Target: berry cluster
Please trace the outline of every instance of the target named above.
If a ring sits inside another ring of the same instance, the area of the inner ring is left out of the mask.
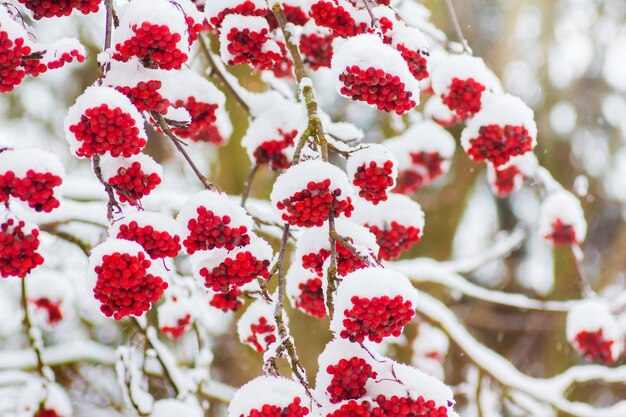
[[[269,272],[268,268],[270,263],[269,259],[258,259],[252,252],[245,250],[241,250],[237,252],[227,256],[219,265],[211,269],[204,267],[199,270],[199,275],[204,278],[204,286],[216,292],[227,293],[236,287],[240,287],[250,282],[257,277],[269,278]]]
[[[282,136],[279,140],[268,140],[263,142],[254,150],[253,155],[257,165],[262,165],[267,164],[271,170],[279,170],[286,169],[291,165],[291,161],[284,151],[294,145],[294,139],[297,134],[297,129],[286,133],[282,129],[278,129],[278,134]]]
[[[449,109],[453,111],[462,119],[466,119],[474,115],[481,110],[482,104],[481,99],[486,87],[472,78],[465,79],[461,79],[454,77],[450,83],[448,92],[441,97],[443,102]]]
[[[603,329],[599,329],[596,331],[582,331],[577,334],[574,340],[574,343],[581,355],[587,360],[604,364],[610,364],[614,362],[614,356],[612,350],[613,340],[608,340],[603,337]]]
[[[114,188],[119,198],[120,202],[126,202],[133,206],[138,205],[142,197],[146,196],[161,183],[161,178],[159,174],[155,172],[146,172],[140,161],[133,161],[130,166],[118,168],[117,172],[113,175],[106,179],[108,184]]]
[[[357,170],[352,181],[353,185],[358,188],[360,197],[375,204],[379,202],[387,200],[387,190],[394,185],[393,168],[395,164],[391,161],[386,161],[382,166],[378,165],[375,161],[371,161],[360,166]]]
[[[299,46],[303,59],[304,63],[308,65],[311,69],[316,70],[323,67],[330,68],[333,54],[332,42],[334,38],[330,35],[326,35],[315,33],[311,33],[309,34],[303,34],[300,38]]]
[[[420,152],[409,152],[411,158],[412,164],[411,168],[400,172],[398,176],[397,185],[393,191],[404,194],[411,194],[417,191],[424,185],[434,181],[444,173],[443,166],[445,159],[442,155],[437,152],[431,152],[424,151]]]
[[[508,197],[518,186],[520,179],[523,179],[523,173],[516,165],[511,165],[504,168],[493,170],[495,177],[492,183],[492,187],[495,193],[499,197]]]
[[[209,304],[210,305],[225,312],[230,311],[237,311],[243,306],[243,302],[241,297],[243,293],[239,288],[235,288],[225,293],[216,293],[212,294]]]
[[[191,121],[187,127],[183,128],[172,128],[173,132],[182,138],[188,138],[197,141],[207,141],[206,139],[212,137],[208,133],[214,126],[217,119],[216,112],[218,105],[197,100],[195,97],[191,96],[184,100],[176,100],[173,104],[173,108],[183,108],[188,111],[191,117]]]
[[[61,177],[50,172],[37,172],[30,168],[26,173],[26,176],[22,178],[17,177],[13,171],[8,171],[0,174],[0,202],[7,203],[11,197],[27,202],[28,206],[38,212],[42,211],[47,213],[58,207],[60,203],[54,196],[54,188],[59,186],[63,182]]]
[[[329,417],[381,417],[385,415],[382,412],[381,408],[373,406],[371,402],[367,400],[363,400],[359,402],[354,400],[350,400],[334,409],[326,415]]]
[[[172,326],[161,326],[160,330],[171,338],[175,340],[180,338],[186,333],[188,329],[191,324],[192,318],[190,314],[186,314],[185,316],[176,320],[176,324]]]
[[[246,338],[244,342],[250,344],[257,352],[261,353],[265,351],[270,344],[276,342],[277,338],[275,333],[276,329],[276,326],[270,323],[267,317],[259,317],[258,322],[250,325],[251,334]]]
[[[249,64],[258,70],[270,70],[281,61],[284,55],[279,52],[275,48],[267,47],[273,43],[269,36],[269,28],[263,28],[256,30],[252,30],[246,27],[242,28],[232,27],[229,31],[224,34],[224,40],[227,44],[226,49],[230,55],[226,62],[228,65],[241,64]]]
[[[343,323],[344,329],[341,331],[340,336],[353,342],[363,342],[366,338],[373,342],[380,343],[385,337],[392,336],[400,336],[405,325],[412,319],[415,314],[413,304],[399,295],[392,298],[387,296],[368,298],[354,296],[351,300],[353,305],[351,309],[345,311]]]
[[[63,67],[66,63],[70,63],[75,60],[80,63],[84,62],[86,58],[82,51],[80,51],[77,49],[69,49],[71,50],[61,52],[55,55],[55,57],[46,63],[48,69],[57,69]]]
[[[299,293],[295,303],[296,308],[314,317],[321,318],[326,315],[325,299],[324,297],[323,284],[321,279],[317,277],[308,280],[298,284]]]
[[[77,123],[69,126],[69,131],[81,145],[76,152],[77,156],[89,158],[96,154],[110,153],[114,157],[121,155],[128,157],[138,154],[148,141],[140,135],[140,130],[137,126],[134,118],[119,107],[111,107],[105,103],[98,106],[86,109]]]
[[[95,298],[101,303],[100,309],[104,315],[119,320],[129,315],[140,316],[149,310],[152,304],[159,300],[168,285],[162,278],[151,273],[149,269],[152,263],[144,252],[139,248],[135,253],[113,250],[97,259],[93,268],[96,275],[96,280],[93,290]],[[115,240],[106,242],[100,246],[106,245]]]
[[[546,235],[545,238],[550,241],[557,245],[570,246],[578,243],[578,239],[573,225],[564,223],[559,217],[552,224],[552,229],[551,233]]]
[[[39,236],[39,229],[27,227],[25,222],[9,218],[0,225],[0,276],[4,278],[12,276],[23,278],[32,270],[43,263],[44,259],[37,251],[40,245]]]
[[[410,110],[417,104],[412,96],[412,92],[406,90],[406,86],[398,76],[373,67],[362,68],[357,65],[346,67],[343,73],[339,75],[339,80],[343,85],[340,90],[341,94],[350,98],[356,101],[363,101],[377,108],[382,111],[392,112],[393,111],[400,115]]]
[[[329,217],[331,210],[336,217],[342,214],[342,213],[349,217],[353,209],[350,196],[341,201],[342,189],[331,190],[331,179],[327,179],[317,182],[311,181],[307,184],[306,189],[297,192],[289,197],[284,199],[276,204],[277,208],[283,212],[282,219],[289,224],[304,227],[321,226]]]
[[[47,321],[49,325],[54,325],[60,322],[63,318],[63,314],[61,308],[62,301],[53,301],[46,297],[42,297],[34,300],[29,300],[35,307],[41,309],[45,312],[47,317]]]
[[[22,59],[31,53],[31,47],[25,44],[25,39],[21,37],[13,39],[9,36],[9,33],[0,27],[0,56],[3,56],[0,60],[0,93],[11,92],[16,85],[21,83],[27,72],[22,65],[29,61]],[[38,65],[34,67],[39,68]]]
[[[171,257],[175,257],[181,249],[180,236],[176,235],[171,235],[168,231],[158,230],[155,226],[147,225],[140,226],[137,221],[133,220],[126,224],[121,224],[115,238],[133,241],[141,245],[152,259]]]
[[[172,33],[171,29],[167,24],[159,25],[145,21],[140,24],[133,24],[131,28],[133,35],[119,43],[115,44],[115,52],[112,58],[123,61],[127,61],[133,57],[138,57],[147,68],[158,68],[166,70],[180,69],[187,60],[188,56],[186,52],[180,49],[179,44],[182,38],[181,34],[176,32]]]
[[[346,400],[362,398],[366,393],[365,387],[368,380],[377,377],[377,373],[373,369],[371,365],[362,358],[356,357],[342,359],[334,365],[330,365],[326,368],[326,372],[332,376],[330,383],[326,390],[330,397],[331,403],[337,403]]]
[[[375,225],[366,225],[369,229],[376,237],[377,242],[380,248],[378,255],[379,259],[386,260],[393,260],[398,258],[402,253],[410,248],[414,244],[420,241],[421,234],[421,230],[413,226],[405,226],[393,220],[386,228],[380,228]]]
[[[228,250],[232,250],[238,247],[244,246],[250,243],[251,231],[246,225],[233,223],[231,217],[227,215],[220,216],[202,205],[196,209],[197,216],[188,220],[186,227],[189,232],[183,243],[189,255],[199,250],[211,250],[217,248],[224,248]]]
[[[134,86],[116,86],[116,90],[127,96],[135,107],[141,112],[147,111],[149,112],[154,111],[160,113],[165,114],[170,104],[169,100],[161,95],[159,90],[162,86],[162,82],[157,80],[150,80],[146,82],[142,81]]]
[[[395,396],[387,397],[383,395],[376,396],[376,402],[381,409],[381,414],[390,417],[428,416],[429,417],[448,417],[448,408],[443,405],[439,406],[432,400],[427,400],[420,395],[416,400],[409,397],[401,397]]]
[[[75,10],[79,11],[83,14],[94,13],[98,11],[103,0],[17,0],[27,8],[33,12],[33,17],[38,20],[44,18],[68,16]]]
[[[427,66],[427,57],[430,54],[426,51],[417,51],[407,48],[404,44],[400,44],[395,47],[401,54],[403,58],[407,63],[410,71],[417,80],[421,80],[425,79],[429,77]]]
[[[477,136],[469,140],[470,146],[466,153],[475,161],[479,162],[487,160],[497,167],[506,163],[513,157],[532,151],[533,147],[533,141],[526,127],[521,126],[489,124],[491,125],[481,126]]]
[[[269,18],[272,14],[270,10],[266,8],[259,8],[252,0],[245,0],[240,2],[234,7],[228,7],[221,10],[214,15],[209,16],[208,22],[216,28],[221,27],[224,18],[229,15],[254,16],[263,17],[269,20]]]
[[[337,274],[342,277],[354,271],[365,267],[366,263],[360,258],[354,254],[341,243],[340,241],[335,242],[336,248],[336,256]],[[353,243],[353,239],[350,237],[345,238],[349,243]]]
[[[352,8],[348,4],[342,3],[336,0],[317,0],[311,5],[309,14],[318,26],[325,27],[331,30],[334,37],[351,37],[363,33],[367,30],[368,26],[367,22],[363,21],[355,21]]]

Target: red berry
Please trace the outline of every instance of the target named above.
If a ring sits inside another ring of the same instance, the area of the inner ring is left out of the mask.
[[[176,324],[173,326],[162,326],[161,329],[162,332],[167,334],[174,340],[178,339],[184,335],[187,331],[191,323],[191,314],[186,314],[185,316],[177,320]]]
[[[360,197],[375,204],[379,202],[387,200],[387,190],[394,185],[393,170],[394,163],[391,161],[387,161],[381,166],[373,161],[365,163],[358,168],[352,180],[353,185],[358,188]]]
[[[334,37],[351,37],[365,32],[369,25],[364,21],[357,22],[353,15],[357,12],[349,4],[340,2],[336,0],[317,0],[311,6],[309,14],[318,26],[325,27],[332,30]]]
[[[211,268],[203,267],[199,270],[199,274],[204,280],[204,286],[216,292],[227,293],[233,289],[244,285],[259,277],[266,279],[270,277],[268,268],[270,263],[270,259],[259,259],[250,251],[243,249],[230,253],[216,266]]]
[[[388,417],[410,417],[417,416],[440,417],[448,417],[448,408],[442,405],[438,407],[434,401],[424,399],[424,397],[420,396],[415,399],[408,397],[401,397],[395,396],[387,397],[383,395],[379,395],[375,400],[381,409],[383,414]]]
[[[159,228],[148,224],[140,226],[137,221],[134,220],[124,224],[119,225],[117,234],[115,238],[133,241],[140,244],[149,255],[154,259],[170,257],[175,257],[181,249],[180,238],[177,234],[171,235],[167,230],[157,230]]]
[[[314,70],[316,70],[322,67],[330,68],[333,54],[332,42],[334,38],[330,35],[324,35],[316,33],[311,33],[309,34],[303,34],[300,38],[299,46],[304,62]]]
[[[167,112],[167,109],[170,105],[170,101],[162,96],[159,92],[159,90],[162,86],[162,82],[158,80],[150,80],[146,82],[142,81],[134,86],[116,86],[115,89],[128,97],[135,107],[141,112],[147,111],[149,112],[153,111],[164,114]]]
[[[59,206],[60,202],[54,195],[54,188],[62,184],[62,178],[49,172],[36,172],[31,168],[23,178],[19,178],[11,171],[0,174],[0,202],[8,202],[10,197],[16,198],[22,201],[27,202],[29,207],[34,209],[38,212],[50,212]]]
[[[326,314],[325,301],[321,278],[315,277],[298,284],[298,295],[295,301],[295,307],[305,313],[317,318],[323,318]]]
[[[269,164],[268,165],[270,169],[275,170],[287,169],[291,164],[290,157],[286,155],[284,151],[294,145],[294,139],[298,132],[296,130],[286,133],[282,129],[278,129],[278,134],[283,136],[275,140],[268,140],[263,142],[254,150],[253,155],[257,165]]]
[[[191,96],[184,100],[177,100],[172,104],[174,108],[183,108],[188,111],[191,117],[191,122],[186,128],[172,128],[173,132],[182,138],[187,138],[201,142],[210,142],[220,144],[224,141],[220,136],[215,136],[213,130],[217,119],[216,112],[218,105],[214,103],[207,103],[197,100],[195,97]]]

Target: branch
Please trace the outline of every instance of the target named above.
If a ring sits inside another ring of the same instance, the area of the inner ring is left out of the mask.
[[[251,169],[249,175],[244,186],[244,191],[241,197],[241,205],[244,209],[247,200],[250,194],[251,189],[254,178],[259,169],[259,165],[255,164],[251,167]]]
[[[207,190],[212,190],[219,191],[219,188],[208,180],[200,171],[182,145],[180,140],[170,129],[162,115],[156,112],[152,112],[151,115],[168,138],[170,138],[173,144],[182,155],[197,177]]]
[[[245,101],[238,92],[229,82],[225,75],[221,72],[219,67],[216,63],[212,53],[209,48],[203,36],[201,35],[198,40],[200,45],[200,48],[203,52],[211,68],[211,75],[215,75],[221,82],[224,87],[226,87],[230,94],[234,97],[237,102],[246,112],[246,113],[251,114],[249,105]]]
[[[582,250],[579,245],[572,245],[571,250],[574,257],[577,271],[577,276],[579,283],[582,295],[585,298],[593,298],[597,296],[590,283],[586,273],[583,266],[584,254]]]
[[[96,154],[97,155],[93,155],[92,160],[93,171],[95,175],[99,181],[104,187],[108,197],[107,210],[107,218],[110,224],[114,219],[114,208],[117,209],[118,214],[122,212],[122,210],[114,195],[113,187],[106,182],[103,177],[102,172],[100,165],[100,155]]]
[[[43,345],[40,330],[33,325],[30,316],[26,284],[26,277],[21,279],[21,305],[24,312],[23,324],[31,347],[35,355],[36,361],[36,365],[35,367],[37,371],[44,380],[50,380],[50,369],[46,367],[42,354]]]
[[[473,52],[463,34],[452,0],[446,0],[446,5],[451,19],[459,41],[461,44],[465,52],[470,55],[473,55]]]
[[[417,308],[418,313],[426,317],[439,325],[476,366],[501,384],[528,395],[542,402],[550,405],[561,412],[578,417],[621,417],[626,415],[626,401],[622,401],[614,405],[603,408],[595,408],[583,403],[569,401],[566,397],[571,386],[576,382],[586,382],[592,380],[602,380],[624,384],[626,377],[626,366],[613,369],[596,365],[572,368],[560,375],[550,378],[533,378],[522,373],[506,359],[479,342],[472,336],[445,305],[428,294],[422,293]]]

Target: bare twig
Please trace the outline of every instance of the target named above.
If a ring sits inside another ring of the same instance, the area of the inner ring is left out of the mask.
[[[251,169],[249,175],[244,186],[244,191],[241,197],[241,206],[245,208],[245,205],[248,198],[250,194],[253,181],[256,174],[259,168],[259,165],[255,164],[251,167]]]
[[[380,22],[378,18],[374,15],[373,11],[369,2],[369,0],[361,0],[364,5],[370,17],[371,21],[371,27],[375,30],[379,30],[380,28]]]
[[[581,291],[584,298],[592,298],[596,296],[596,294],[591,285],[589,281],[583,265],[584,255],[579,245],[572,245],[571,250],[574,257],[577,271],[577,275]]]
[[[203,36],[200,36],[198,40],[201,48],[208,62],[211,67],[211,74],[216,76],[227,89],[241,107],[250,115],[250,108],[248,104],[243,99],[238,92],[229,82],[216,63],[210,50]]]
[[[451,19],[457,35],[459,41],[462,45],[465,52],[470,55],[473,55],[473,52],[463,34],[452,0],[446,0],[446,5]]]
[[[108,196],[107,211],[107,218],[110,224],[114,219],[114,209],[117,209],[118,214],[122,212],[121,208],[115,197],[113,187],[106,182],[103,177],[101,168],[100,163],[100,155],[96,154],[97,155],[93,155],[92,160],[93,171],[100,183],[103,185]]]
[[[219,191],[219,188],[208,180],[201,172],[181,144],[179,139],[172,131],[161,114],[157,112],[152,112],[151,115],[165,134],[172,142],[177,149],[182,155],[197,177],[207,190],[212,190]]]
[[[335,228],[335,220],[332,206],[329,215],[329,231],[330,253],[330,264],[327,270],[327,280],[326,303],[329,317],[332,319],[334,315],[334,304],[333,299],[336,288],[337,280],[336,244],[336,240],[334,235],[332,232]]]
[[[337,241],[349,251],[351,252],[351,254],[357,258],[366,265],[368,266],[372,265],[370,259],[359,252],[353,244],[345,237],[339,234],[334,227],[334,223],[329,232],[330,236],[336,241]]]

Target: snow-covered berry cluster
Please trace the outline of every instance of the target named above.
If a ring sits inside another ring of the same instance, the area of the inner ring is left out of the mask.
[[[176,257],[182,248],[179,224],[172,218],[162,213],[142,211],[127,214],[121,219],[114,223],[109,233],[111,237],[135,242],[141,245],[148,255],[153,259],[168,258],[172,258]]]
[[[7,217],[0,224],[0,277],[5,278],[12,276],[23,278],[31,271],[43,263],[44,259],[37,251],[40,245],[39,234],[37,227],[28,224],[12,216],[6,216],[2,213],[3,217]]]
[[[587,230],[587,225],[582,207],[579,200],[572,194],[563,190],[559,190],[549,194],[544,201],[541,207],[539,222],[539,232],[543,238],[549,241],[555,245],[571,246],[580,244],[584,240]]]
[[[263,300],[257,300],[248,306],[240,318],[237,323],[237,331],[239,339],[242,343],[246,344],[256,351],[260,353],[267,351],[270,345],[276,342],[279,338],[277,324],[274,315],[274,307]]]
[[[363,148],[351,154],[347,166],[347,172],[360,197],[375,204],[388,199],[387,192],[394,188],[397,175],[397,169],[398,163],[395,157],[386,146],[373,144]]]
[[[175,340],[180,338],[187,333],[193,324],[196,316],[196,309],[191,299],[182,295],[174,294],[168,296],[165,302],[159,306],[157,310],[158,314],[159,329],[170,338]]]
[[[35,19],[49,18],[56,17],[69,16],[75,9],[83,14],[94,13],[98,11],[103,0],[17,0],[32,12]]]
[[[93,249],[89,258],[88,276],[94,296],[100,303],[100,309],[103,314],[118,320],[130,315],[141,316],[147,312],[155,302],[159,300],[168,286],[163,274],[140,245],[132,241],[110,238]]]
[[[120,202],[126,202],[132,206],[141,206],[140,202],[142,198],[148,195],[161,183],[163,174],[162,167],[146,154],[139,154],[127,158],[106,156],[101,159],[101,170],[103,179],[115,190]]]

